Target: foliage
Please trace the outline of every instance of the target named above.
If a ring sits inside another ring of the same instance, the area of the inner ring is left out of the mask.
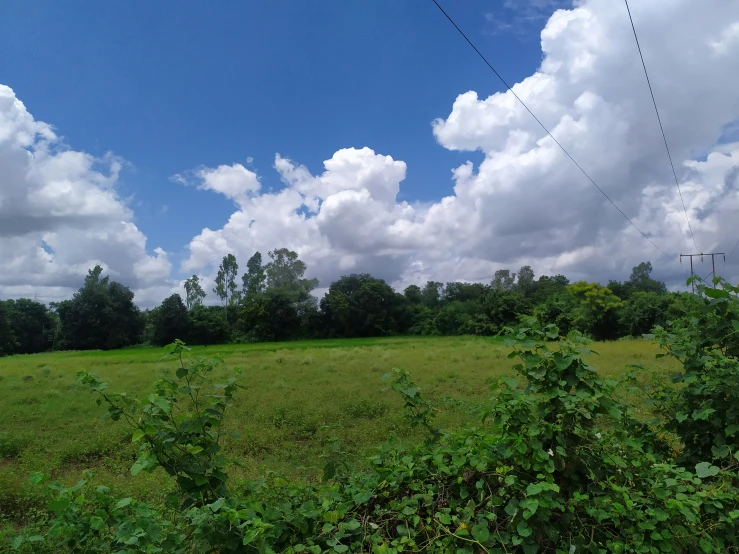
[[[108,406],[108,415],[114,421],[124,419],[133,429],[132,441],[141,443],[140,454],[130,471],[134,476],[143,470],[151,471],[160,466],[175,479],[187,505],[208,503],[227,494],[225,466],[227,461],[220,453],[224,414],[237,388],[235,376],[222,383],[209,383],[215,360],[201,360],[185,366],[182,354],[189,349],[179,339],[173,343],[170,355],[176,357],[180,363],[175,379],[164,375],[155,385],[154,391],[143,400],[134,399],[123,393],[106,393],[108,385],[89,372],[78,372],[78,381],[100,396],[98,403],[105,402]]]
[[[214,306],[201,306],[196,306],[189,312],[187,317],[188,325],[187,331],[180,336],[187,337],[188,342],[192,344],[205,345],[221,344],[229,342],[231,333],[227,322],[223,317],[222,311]]]
[[[486,296],[484,302],[484,310],[488,319],[497,330],[501,330],[504,327],[515,323],[519,315],[527,315],[531,313],[531,305],[522,292],[514,290],[492,289]]]
[[[495,271],[493,279],[491,283],[491,288],[495,290],[511,290],[515,284],[516,273],[511,273],[511,271],[507,269],[501,269]]]
[[[432,423],[435,410],[406,371],[395,369],[386,378],[406,406],[408,423],[429,430],[429,441],[409,450],[392,441],[379,448],[364,472],[340,472],[322,486],[290,482],[276,475],[226,488],[217,446],[229,395],[212,397],[213,414],[195,400],[191,378],[202,385],[212,366],[181,366],[177,380],[164,378],[145,401],[135,402],[122,394],[108,397],[103,384],[86,372],[80,378],[108,402],[110,415],[127,418],[135,429],[133,438],[144,444],[133,471],[160,465],[178,480],[180,494],[189,501],[184,507],[165,514],[127,498],[119,500],[82,493],[85,483],[71,493],[50,488],[51,528],[64,529],[64,533],[19,537],[15,543],[53,541],[69,550],[148,552],[163,548],[208,552],[442,552],[640,552],[729,552],[739,541],[739,498],[736,451],[712,452],[712,459],[692,458],[689,465],[674,459],[664,433],[633,417],[630,408],[617,399],[618,382],[603,379],[583,358],[591,353],[588,340],[577,331],[562,339],[555,325],[540,326],[534,318],[523,318],[523,326],[506,331],[520,380],[508,378],[491,387],[491,400],[482,408],[478,425],[445,434]],[[686,370],[701,377],[683,382],[689,399],[701,394],[704,407],[728,414],[733,400],[717,397],[718,385],[706,381],[732,378],[724,369],[735,362],[732,352],[734,337],[719,334],[718,344],[710,336],[721,331],[720,315],[733,317],[736,288],[725,286],[706,303],[705,328],[696,325],[691,339],[700,349],[687,345],[686,333],[660,339],[675,353],[686,348]],[[730,436],[727,418],[720,426],[704,424],[702,430],[715,444],[719,436]],[[340,445],[332,440],[326,463],[336,470],[344,456]],[[233,378],[225,386],[232,394],[237,390]],[[113,512],[135,506],[121,518]],[[180,356],[185,346],[177,342],[174,352]]]
[[[538,320],[544,325],[551,324],[555,325],[561,332],[566,334],[575,329],[575,324],[579,302],[572,294],[565,289],[561,291],[553,294],[535,309],[535,314]]]
[[[321,303],[311,294],[319,282],[305,277],[307,266],[296,253],[284,247],[269,252],[269,261],[264,265],[261,252],[255,252],[247,262],[247,271],[241,276],[242,288],[237,287],[238,262],[233,254],[225,255],[219,267],[214,291],[225,306],[221,322],[215,320],[213,310],[202,309],[206,295],[196,274],[184,281],[186,316],[171,296],[142,317],[132,304],[133,292],[101,275],[100,267],[92,271],[80,293],[85,298],[53,305],[57,313],[45,311],[43,305],[27,300],[15,301],[26,310],[11,321],[13,301],[0,303],[0,355],[44,351],[51,347],[83,349],[123,347],[140,342],[161,345],[183,337],[192,343],[210,344],[334,337],[365,337],[409,334],[424,335],[494,335],[521,316],[536,313],[545,323],[554,323],[566,333],[575,328],[597,339],[611,339],[645,333],[654,325],[683,317],[693,302],[687,294],[666,293],[665,284],[651,278],[652,267],[648,261],[635,266],[628,281],[610,281],[608,288],[591,282],[570,284],[564,275],[535,277],[531,266],[523,266],[516,273],[504,268],[497,271],[490,284],[428,281],[424,286],[410,285],[399,295],[387,283],[368,274],[342,276],[331,284]],[[59,329],[55,342],[49,341]],[[67,324],[59,326],[62,317]]]
[[[574,324],[575,328],[588,334],[597,340],[613,339],[617,337],[617,326],[618,310],[623,306],[623,302],[613,294],[611,290],[596,283],[588,283],[584,281],[580,281],[568,286],[567,290],[579,301],[579,306],[575,313]]]
[[[218,270],[213,291],[227,308],[232,301],[237,291],[236,278],[238,271],[238,265],[235,256],[231,254],[224,256]]]
[[[423,288],[421,292],[421,301],[423,305],[429,308],[436,308],[441,301],[443,287],[443,283],[434,281],[428,281]]]
[[[415,305],[421,304],[423,298],[421,289],[418,285],[412,284],[405,288],[403,292],[404,295],[410,304]]]
[[[444,304],[435,317],[433,321],[433,329],[435,334],[444,335],[457,335],[462,334],[468,321],[472,320],[475,316],[481,312],[481,307],[479,303],[469,301],[465,302],[456,301]]]
[[[189,329],[189,316],[188,311],[179,294],[173,294],[162,302],[162,304],[152,312],[150,318],[153,326],[151,340],[152,344],[159,346],[165,346],[175,341],[179,337],[186,337]]]
[[[186,304],[188,311],[198,306],[201,306],[203,299],[207,296],[200,283],[200,278],[196,275],[194,275],[186,280],[183,285],[186,293]]]
[[[249,301],[254,299],[264,291],[266,280],[266,272],[262,262],[262,256],[260,252],[255,252],[247,262],[247,271],[242,277],[242,281],[243,287],[242,292],[245,300]]]
[[[280,341],[298,338],[301,327],[301,321],[299,309],[299,305],[295,300],[295,295],[290,291],[269,289],[254,300],[240,303],[238,310],[238,321],[236,325],[237,330],[243,333],[254,341]]]
[[[664,417],[665,426],[676,433],[685,447],[679,458],[691,463],[719,460],[731,455],[739,456],[739,336],[739,287],[734,287],[724,280],[716,279],[721,288],[713,289],[698,280],[698,292],[705,296],[705,301],[696,303],[690,313],[690,319],[679,319],[664,328],[657,326],[652,337],[667,353],[680,361],[685,370],[674,377],[674,381],[679,384],[678,388],[661,386],[651,393],[651,399]]]
[[[6,302],[0,301],[0,356],[9,355],[14,353],[16,341],[10,321],[9,310]]]
[[[630,336],[639,336],[649,333],[656,325],[663,326],[667,324],[672,302],[672,297],[665,295],[660,295],[654,292],[647,292],[637,291],[630,295],[620,311],[619,318],[619,324],[624,334]]]
[[[305,279],[304,276],[306,269],[306,264],[299,259],[297,253],[286,248],[283,248],[268,252],[271,261],[267,263],[264,268],[266,275],[266,289],[279,290],[292,295],[298,300],[311,292],[318,284],[317,279]]]
[[[321,311],[325,319],[324,324],[329,336],[358,337],[397,334],[400,326],[398,321],[401,317],[401,310],[405,299],[383,281],[368,274],[354,274],[343,277],[332,283],[327,293],[320,301]]]
[[[134,294],[130,289],[114,281],[110,281],[108,276],[102,276],[103,267],[97,266],[88,272],[83,285],[71,300],[66,300],[56,304],[56,311],[59,318],[61,327],[58,347],[66,349],[113,349],[139,343],[143,332],[144,320],[138,308],[133,302]]]

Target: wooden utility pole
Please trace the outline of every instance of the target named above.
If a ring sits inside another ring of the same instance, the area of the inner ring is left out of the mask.
[[[712,253],[688,254],[680,254],[680,260],[681,262],[683,257],[687,257],[690,259],[690,263],[691,277],[695,276],[694,275],[693,266],[693,257],[700,257],[702,262],[704,256],[711,256],[712,260],[712,277],[715,278],[715,255],[722,255],[725,263],[725,253],[721,252],[716,253]],[[691,283],[693,293],[695,292],[695,288],[694,283]],[[715,282],[712,288],[716,288]]]

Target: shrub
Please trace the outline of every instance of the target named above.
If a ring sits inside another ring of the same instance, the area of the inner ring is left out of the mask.
[[[713,289],[698,281],[698,291],[708,299],[694,304],[690,319],[679,319],[665,328],[657,327],[651,337],[671,356],[680,361],[684,370],[673,378],[679,387],[660,387],[650,396],[663,417],[665,426],[676,433],[684,445],[680,460],[692,463],[723,459],[732,454],[739,456],[739,338],[739,289],[720,279],[721,288]]]

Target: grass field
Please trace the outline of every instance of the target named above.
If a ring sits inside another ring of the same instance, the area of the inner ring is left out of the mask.
[[[244,387],[227,417],[229,430],[238,431],[241,437],[226,441],[227,455],[241,462],[230,471],[237,476],[255,477],[274,470],[291,478],[319,479],[324,462],[320,456],[333,436],[339,438],[358,464],[391,433],[407,443],[419,440],[403,422],[399,399],[382,390],[381,376],[395,366],[406,369],[438,407],[441,427],[453,428],[471,420],[466,411],[445,398],[453,398],[473,404],[484,402],[489,396],[489,386],[512,369],[507,348],[498,340],[474,337],[399,338],[316,341],[193,348],[191,356],[220,356],[223,370],[237,366],[244,370],[239,381]],[[145,348],[103,352],[65,352],[0,358],[0,516],[13,519],[38,500],[28,481],[29,473],[42,470],[68,483],[79,479],[84,468],[96,469],[95,480],[112,487],[115,492],[153,501],[161,500],[172,484],[161,470],[131,478],[129,472],[136,451],[125,423],[102,420],[105,408],[96,406],[95,397],[74,381],[77,370],[87,369],[110,383],[110,389],[142,396],[161,373],[177,367],[174,359],[162,360],[165,349]],[[678,364],[667,358],[655,360],[656,346],[640,340],[594,344],[599,354],[590,361],[603,375],[616,376],[624,372],[628,364],[639,363],[661,372],[676,370]]]

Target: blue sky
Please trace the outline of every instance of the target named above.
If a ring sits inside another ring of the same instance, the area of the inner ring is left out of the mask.
[[[171,176],[193,166],[252,161],[252,168],[265,175],[265,186],[282,187],[278,175],[270,170],[276,152],[299,161],[314,172],[339,148],[365,146],[407,162],[409,169],[399,200],[431,201],[451,193],[451,170],[471,156],[440,148],[429,129],[433,119],[446,116],[457,94],[472,89],[487,97],[502,87],[430,1],[302,2],[281,0],[266,2],[224,2],[217,5],[195,1],[70,2],[5,2],[0,8],[0,49],[3,53],[0,82],[10,84],[36,119],[52,123],[73,147],[99,156],[110,150],[128,161],[118,189],[123,196],[134,196],[135,222],[152,243],[176,254],[204,227],[218,228],[232,211],[231,201],[171,182]],[[516,11],[499,2],[448,3],[449,11],[513,82],[533,72],[542,57],[537,35],[543,19],[523,23]],[[516,27],[497,31],[501,21]]]
[[[0,297],[35,295],[51,300],[70,296],[90,266],[100,262],[147,306],[180,289],[182,277],[197,272],[208,284],[222,255],[233,251],[243,266],[252,252],[287,246],[299,252],[323,287],[344,273],[369,271],[399,288],[428,279],[487,281],[497,269],[532,265],[537,274],[563,272],[573,279],[627,279],[632,266],[651,259],[656,275],[677,286],[687,276],[674,254],[693,250],[623,4],[607,0],[515,0],[442,2],[449,13],[619,207],[670,256],[664,259],[587,181],[510,95],[429,0],[217,2],[63,2],[14,0],[0,3],[0,191],[0,253],[7,261],[0,273]],[[724,93],[739,86],[739,4],[713,0],[701,5],[683,0],[631,0],[632,10],[700,250],[730,250],[736,235],[739,98]]]

